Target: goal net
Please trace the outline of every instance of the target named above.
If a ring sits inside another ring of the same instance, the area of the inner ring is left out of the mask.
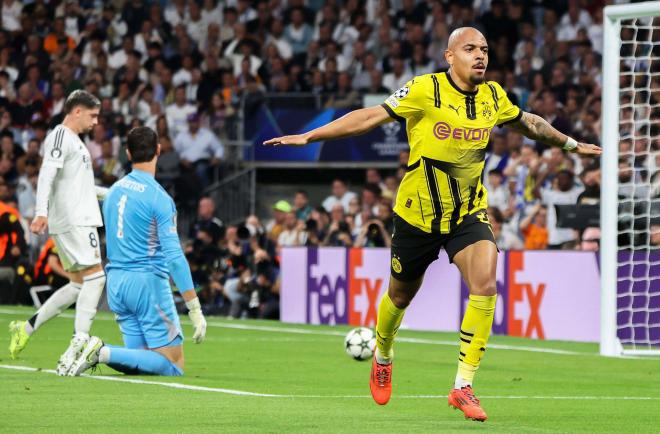
[[[603,64],[602,157],[601,240],[601,355],[639,354],[660,355],[660,1],[625,5],[609,6],[604,9],[604,53]]]

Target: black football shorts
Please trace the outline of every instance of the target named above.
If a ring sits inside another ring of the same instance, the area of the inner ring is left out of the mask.
[[[445,249],[451,263],[456,254],[466,247],[482,240],[488,240],[496,244],[486,211],[482,210],[475,213],[465,216],[461,224],[448,234],[428,233],[408,223],[398,215],[394,214],[394,230],[391,249],[391,274],[399,281],[414,281],[423,275],[430,264],[437,259],[441,248]]]

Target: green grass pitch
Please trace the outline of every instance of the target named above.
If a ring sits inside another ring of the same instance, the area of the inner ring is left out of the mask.
[[[368,394],[369,362],[356,362],[344,354],[343,337],[349,327],[304,326],[258,321],[230,321],[210,317],[206,341],[200,345],[185,342],[186,376],[175,378],[139,376],[127,377],[104,366],[95,376],[163,383],[176,383],[197,388],[172,388],[162,384],[110,381],[88,378],[60,378],[52,373],[59,355],[66,348],[73,324],[72,311],[48,323],[36,333],[18,360],[8,358],[8,322],[28,317],[32,309],[0,306],[0,347],[0,432],[124,433],[141,432],[173,433],[236,432],[271,433],[321,432],[326,433],[404,433],[478,431],[499,432],[660,432],[660,364],[658,359],[613,359],[597,356],[597,345],[549,341],[543,342],[495,336],[476,378],[475,390],[490,418],[485,424],[464,420],[461,414],[447,407],[446,396],[455,375],[458,347],[456,334],[402,331],[396,346],[393,396],[388,406],[376,406]],[[92,329],[108,343],[120,344],[119,330],[109,313],[99,313]],[[43,371],[10,369],[10,365],[43,369]],[[190,337],[192,327],[184,320],[184,332]],[[239,390],[253,395],[231,394]]]

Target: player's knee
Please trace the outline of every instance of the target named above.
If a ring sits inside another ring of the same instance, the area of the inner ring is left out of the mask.
[[[486,296],[492,296],[497,293],[496,280],[488,278],[473,282],[469,289],[471,294],[475,295]]]
[[[404,309],[408,307],[412,299],[412,296],[402,291],[398,291],[390,291],[389,295],[392,302],[396,307],[400,309]]]
[[[401,281],[391,276],[388,291],[390,298],[395,306],[400,309],[404,309],[408,307],[421,285],[422,277],[412,281]]]

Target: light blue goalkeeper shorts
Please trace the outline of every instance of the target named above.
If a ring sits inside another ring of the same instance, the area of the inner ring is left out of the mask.
[[[107,298],[110,309],[114,312],[127,348],[147,348],[152,349],[167,346],[181,345],[183,336],[178,315],[176,311],[169,279],[157,276],[148,272],[111,269],[107,271]]]

